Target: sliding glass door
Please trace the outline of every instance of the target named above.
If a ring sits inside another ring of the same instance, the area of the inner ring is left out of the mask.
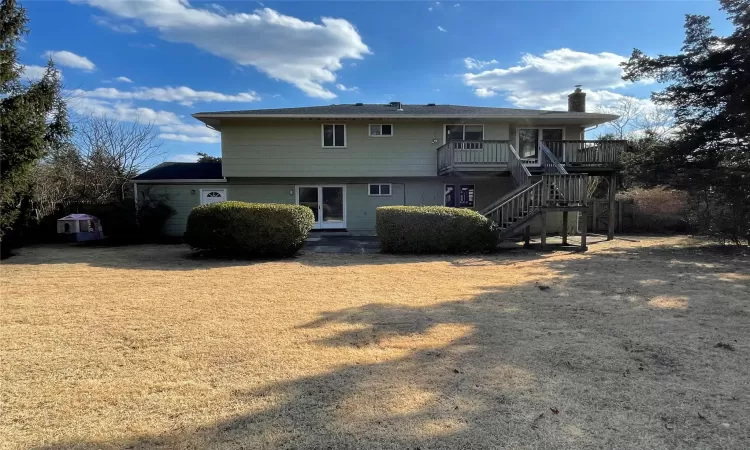
[[[315,218],[314,229],[346,229],[345,185],[337,186],[297,186],[297,204],[309,207],[312,211]]]

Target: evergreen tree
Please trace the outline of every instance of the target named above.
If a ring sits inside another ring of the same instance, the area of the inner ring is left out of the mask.
[[[61,95],[61,78],[52,61],[48,62],[45,74],[40,81],[24,84],[21,79],[22,68],[17,59],[16,45],[27,32],[25,10],[14,0],[0,0],[0,79],[0,241],[8,231],[24,222],[22,212],[27,209],[31,190],[31,170],[50,150],[59,149],[64,145],[71,133],[65,103]],[[7,252],[7,239],[3,246]]]
[[[704,224],[705,231],[728,237],[731,241],[750,243],[750,0],[719,0],[736,28],[728,38],[714,35],[708,16],[687,15],[685,24],[686,36],[680,53],[676,55],[661,55],[652,59],[636,48],[624,66],[626,80],[635,81],[653,78],[660,82],[670,84],[663,90],[652,94],[652,100],[657,104],[674,109],[677,134],[672,144],[663,147],[658,155],[652,155],[664,173],[669,173],[669,183],[678,188],[687,190],[708,219]]]

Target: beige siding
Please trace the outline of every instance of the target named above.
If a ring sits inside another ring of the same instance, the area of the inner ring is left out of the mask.
[[[222,125],[222,141],[223,175],[227,177],[283,177],[392,176],[419,177],[436,175],[436,149],[443,144],[444,125],[455,121],[416,121],[412,122],[364,121],[334,122],[347,124],[347,148],[323,148],[321,140],[321,125],[328,121],[298,121],[256,122],[229,122]],[[502,140],[509,138],[509,125],[505,122],[484,122],[484,138]],[[392,123],[395,131],[393,137],[368,137],[368,127],[370,123]],[[480,124],[482,121],[467,121],[472,124]]]

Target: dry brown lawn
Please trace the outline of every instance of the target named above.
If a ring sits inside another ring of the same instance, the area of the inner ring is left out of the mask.
[[[508,448],[668,448],[750,448],[750,257],[737,252],[718,251],[685,237],[637,238],[638,242],[622,240],[592,245],[588,253],[513,251],[485,257],[412,257],[312,254],[277,262],[216,261],[191,258],[183,246],[146,246],[95,248],[59,246],[27,248],[0,267],[0,448],[222,448],[335,448],[451,449]]]

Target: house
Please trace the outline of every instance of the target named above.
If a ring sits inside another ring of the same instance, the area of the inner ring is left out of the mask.
[[[617,116],[585,112],[585,93],[578,89],[569,96],[569,111],[555,111],[428,104],[342,104],[326,106],[195,113],[194,117],[221,133],[222,163],[164,163],[134,178],[136,189],[142,192],[145,185],[164,193],[177,212],[168,222],[166,232],[175,235],[183,234],[190,209],[198,205],[225,200],[288,203],[310,206],[316,216],[315,229],[346,231],[353,234],[374,234],[376,207],[387,205],[438,205],[472,208],[496,220],[507,235],[529,230],[529,224],[546,229],[560,228],[561,216],[586,206],[586,174],[616,175],[624,142],[583,140],[585,130],[612,120]]]

